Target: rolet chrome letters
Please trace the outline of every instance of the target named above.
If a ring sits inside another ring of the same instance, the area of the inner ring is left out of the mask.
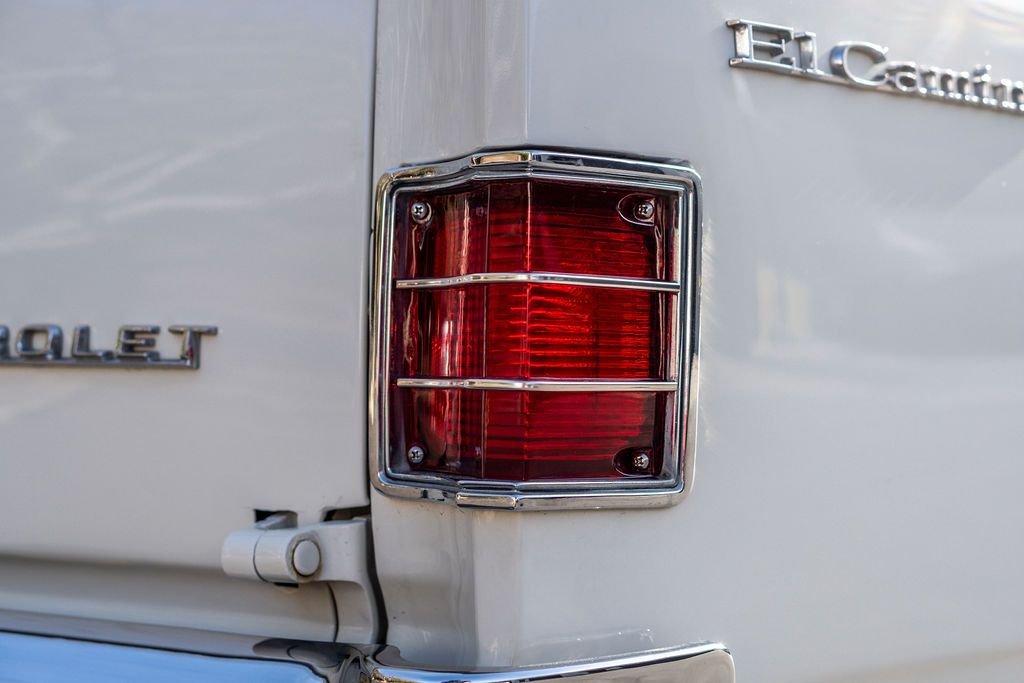
[[[1024,81],[996,80],[991,77],[989,65],[979,65],[969,72],[921,65],[908,61],[891,61],[887,59],[888,48],[867,42],[843,41],[831,49],[828,59],[829,74],[819,68],[815,33],[797,32],[794,28],[746,20],[730,20],[725,23],[734,31],[735,55],[729,61],[730,66],[755,69],[806,78],[859,88],[919,97],[1007,112],[1024,114]],[[858,69],[851,64],[851,54],[856,54],[872,63],[867,69]]]
[[[22,327],[13,338],[8,327],[0,324],[0,367],[14,366],[173,369],[198,369],[200,365],[201,340],[203,336],[215,336],[218,331],[217,327],[196,325],[172,325],[167,330],[181,337],[180,357],[171,359],[162,358],[156,348],[161,327],[149,325],[127,325],[119,328],[114,350],[94,350],[91,345],[91,328],[86,325],[76,326],[73,331],[69,356],[64,356],[64,335],[61,327],[51,324],[35,324]]]

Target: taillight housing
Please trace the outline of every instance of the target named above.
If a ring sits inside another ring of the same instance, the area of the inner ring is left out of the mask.
[[[397,169],[382,177],[376,196],[370,355],[370,453],[375,486],[387,494],[454,501],[460,505],[497,508],[638,507],[672,503],[688,488],[692,477],[696,341],[699,253],[698,176],[688,168],[671,164],[554,152],[512,151],[484,153],[435,165]]]

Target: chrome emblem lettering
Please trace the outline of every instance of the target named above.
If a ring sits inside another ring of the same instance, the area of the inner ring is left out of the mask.
[[[118,329],[114,350],[96,350],[92,349],[91,328],[85,324],[74,328],[68,356],[64,356],[64,334],[61,327],[53,324],[34,324],[21,327],[13,337],[8,326],[0,325],[0,367],[24,366],[43,367],[194,369],[200,368],[201,341],[204,336],[215,336],[218,332],[217,327],[198,325],[172,325],[167,330],[180,338],[180,355],[176,358],[162,358],[156,349],[161,327],[150,325],[126,325]]]
[[[729,20],[725,24],[734,31],[735,54],[729,61],[730,66],[755,69],[853,87],[937,100],[1005,112],[1024,113],[1024,82],[1002,79],[995,81],[990,74],[991,65],[979,65],[968,72],[922,65],[909,61],[893,61],[888,59],[888,48],[868,42],[844,41],[834,46],[828,56],[829,74],[819,68],[815,33],[799,32],[790,27],[745,20]],[[857,69],[851,63],[851,53],[871,61],[870,67]]]

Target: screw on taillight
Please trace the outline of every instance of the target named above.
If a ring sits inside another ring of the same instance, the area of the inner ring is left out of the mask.
[[[634,210],[634,214],[638,221],[649,221],[653,220],[655,209],[655,205],[654,200],[646,199],[638,203],[637,203]]]
[[[417,201],[412,203],[410,210],[410,215],[412,216],[413,220],[419,223],[425,223],[430,219],[431,213],[430,205],[422,201]]]
[[[667,502],[683,490],[693,457],[684,456],[685,437],[693,422],[688,400],[695,348],[697,251],[696,176],[683,167],[558,153],[510,152],[481,155],[428,168],[401,170],[385,176],[378,193],[371,424],[378,488],[388,493],[453,499],[462,504],[505,507],[643,505]]]
[[[411,464],[416,465],[422,463],[425,458],[426,454],[423,448],[417,445],[412,445],[407,452],[407,458]]]

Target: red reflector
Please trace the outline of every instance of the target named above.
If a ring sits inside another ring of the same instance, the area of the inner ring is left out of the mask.
[[[681,487],[680,452],[690,337],[682,328],[683,285],[692,251],[684,255],[689,182],[676,178],[659,182],[582,173],[575,167],[548,173],[526,173],[527,165],[512,163],[513,171],[464,173],[462,181],[412,180],[391,193],[379,248],[378,317],[380,388],[384,477],[388,483],[449,481],[464,493],[475,481],[528,494],[565,482],[589,481],[596,487]]]

